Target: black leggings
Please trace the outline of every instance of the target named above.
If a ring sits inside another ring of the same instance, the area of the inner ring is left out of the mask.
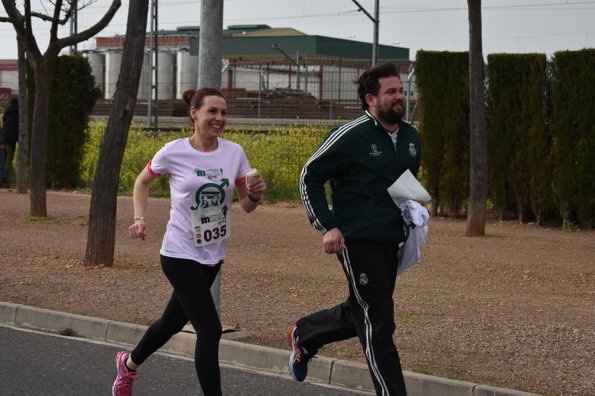
[[[202,390],[205,396],[217,396],[221,394],[220,370],[218,360],[218,349],[222,331],[220,320],[210,292],[210,287],[214,281],[220,269],[220,265],[212,266],[203,265],[192,260],[167,257],[161,255],[161,265],[164,273],[173,287],[173,293],[160,319],[151,324],[138,344],[131,353],[131,358],[134,363],[140,365],[153,353],[161,347],[174,335],[182,330],[186,323],[190,321],[197,335],[197,339],[195,351],[195,366]]]

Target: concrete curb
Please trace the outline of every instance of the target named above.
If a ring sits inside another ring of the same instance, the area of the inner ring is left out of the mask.
[[[0,302],[0,321],[13,326],[93,339],[114,343],[132,345],[136,344],[146,330],[146,326],[79,315],[5,302]],[[405,379],[409,396],[528,396],[536,394],[443,378],[405,371]],[[289,351],[243,343],[226,339],[225,333],[220,343],[219,356],[221,363],[257,370],[289,375],[288,370]],[[366,364],[329,358],[321,356],[312,360],[309,366],[308,379],[349,388],[373,392],[374,387]],[[173,337],[161,350],[188,357],[194,357],[195,334],[182,332]]]

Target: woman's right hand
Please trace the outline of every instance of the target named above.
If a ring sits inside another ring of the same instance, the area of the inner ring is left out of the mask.
[[[145,220],[135,220],[133,224],[129,227],[129,233],[130,237],[135,238],[140,238],[144,241],[147,234],[147,224]]]

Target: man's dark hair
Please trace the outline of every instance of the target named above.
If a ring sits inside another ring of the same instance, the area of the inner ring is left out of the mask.
[[[380,87],[379,80],[381,78],[393,76],[400,78],[399,72],[399,68],[395,63],[389,62],[380,64],[369,69],[362,73],[356,82],[358,86],[358,95],[363,109],[367,110],[369,106],[366,101],[366,94],[377,95]]]

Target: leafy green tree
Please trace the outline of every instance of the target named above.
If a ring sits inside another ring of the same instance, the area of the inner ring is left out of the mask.
[[[424,154],[422,158],[422,167],[429,192],[432,196],[432,214],[436,216],[439,207],[446,214],[457,216],[468,198],[469,190],[469,97],[468,52],[459,53],[445,52],[419,51],[417,55],[416,70],[416,82],[421,98],[423,113],[420,131],[423,140]]]
[[[446,62],[441,62],[441,58],[446,54],[426,51],[418,51],[415,69],[416,73],[416,83],[420,97],[419,101],[423,112],[420,129],[423,141],[422,172],[428,191],[432,197],[432,205],[431,209],[433,217],[437,215],[440,198],[440,176],[444,163],[444,137],[442,133],[443,118],[444,114],[440,110],[446,99],[446,92],[443,88],[442,76],[447,75]]]
[[[595,211],[595,166],[593,165],[595,149],[595,112],[593,108],[595,99],[595,49],[587,49],[580,51],[565,51],[555,53],[552,62],[553,154],[554,171],[553,182],[555,197],[564,221],[564,226],[568,226],[577,220],[585,227],[591,228]]]
[[[57,59],[55,75],[51,85],[50,104],[48,151],[48,169],[47,182],[49,187],[56,188],[72,188],[77,186],[85,139],[85,131],[87,127],[91,111],[96,101],[100,96],[100,90],[95,85],[95,80],[91,72],[91,68],[87,60],[81,56],[62,56]]]
[[[542,225],[543,221],[552,210],[553,206],[552,173],[551,148],[552,144],[551,127],[548,117],[549,82],[547,72],[548,66],[546,56],[539,54],[529,55],[530,69],[527,91],[527,116],[529,124],[527,132],[528,136],[527,159],[529,178],[529,199],[532,213],[538,225]]]
[[[489,101],[490,120],[488,129],[489,153],[489,178],[491,189],[491,197],[502,219],[504,210],[514,208],[521,222],[525,221],[531,212],[540,222],[548,199],[551,195],[548,185],[549,176],[548,172],[549,140],[546,119],[546,59],[544,54],[496,54],[488,56]]]
[[[513,199],[507,179],[510,172],[509,168],[511,164],[510,157],[507,153],[511,153],[514,140],[512,136],[516,120],[510,115],[517,107],[513,100],[516,96],[514,92],[516,88],[514,83],[510,79],[516,77],[516,71],[511,69],[513,65],[506,61],[505,55],[488,55],[487,73],[489,89],[488,94],[488,164],[489,194],[495,208],[498,212],[501,221],[504,217],[504,213]]]

